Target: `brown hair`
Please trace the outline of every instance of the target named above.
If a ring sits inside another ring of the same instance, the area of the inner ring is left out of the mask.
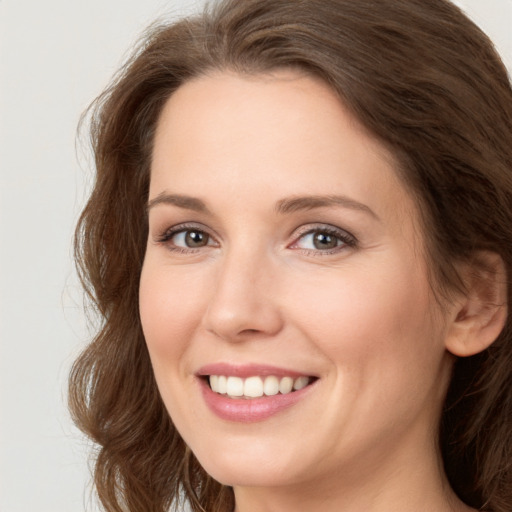
[[[83,284],[103,321],[98,334],[75,363],[70,378],[70,406],[75,421],[99,446],[95,467],[95,486],[107,511],[164,511],[182,498],[190,502],[193,511],[230,511],[233,506],[232,490],[217,483],[205,473],[177,433],[159,396],[141,328],[138,309],[138,288],[147,235],[146,209],[153,135],[160,111],[168,97],[182,84],[209,71],[227,69],[240,73],[259,73],[285,67],[299,68],[326,81],[355,116],[397,156],[404,179],[418,199],[436,282],[447,288],[458,285],[454,262],[469,261],[478,249],[494,251],[504,259],[508,276],[512,275],[512,91],[505,69],[488,38],[452,4],[445,0],[226,0],[197,16],[168,25],[153,27],[108,90],[95,103],[91,125],[97,175],[94,188],[77,227],[75,243],[79,271]],[[440,427],[440,442],[447,475],[456,493],[469,505],[495,512],[509,511],[512,501],[512,334],[509,314],[505,329],[491,347],[478,355],[457,360]]]

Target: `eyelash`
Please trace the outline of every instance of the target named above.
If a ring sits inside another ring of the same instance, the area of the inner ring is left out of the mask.
[[[339,228],[329,225],[321,224],[314,226],[305,226],[295,237],[295,241],[287,247],[293,248],[297,248],[297,244],[305,237],[317,233],[335,237],[341,243],[335,247],[330,249],[298,249],[308,256],[318,256],[335,254],[347,248],[355,248],[357,245],[357,239],[349,233]],[[196,253],[208,245],[195,248],[191,247],[187,248],[174,245],[170,243],[173,237],[181,233],[185,233],[188,231],[194,231],[206,235],[211,240],[215,240],[206,230],[193,224],[181,224],[168,229],[156,238],[156,242],[167,245],[168,250],[179,253],[190,254]]]
[[[206,230],[193,224],[181,224],[168,229],[159,236],[156,240],[157,243],[166,244],[169,250],[175,252],[188,254],[190,253],[194,253],[202,249],[204,247],[192,248],[193,247],[187,248],[169,244],[173,237],[181,233],[185,233],[188,231],[192,231],[205,234],[209,239],[214,239]]]
[[[313,227],[307,226],[296,235],[296,239],[290,247],[292,248],[296,247],[301,240],[308,235],[317,234],[322,234],[334,237],[341,243],[335,247],[330,249],[301,249],[305,254],[315,256],[330,255],[335,254],[348,248],[355,248],[357,245],[357,241],[355,237],[346,231],[329,225],[317,225]]]

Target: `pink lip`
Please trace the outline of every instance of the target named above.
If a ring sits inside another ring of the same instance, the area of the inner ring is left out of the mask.
[[[288,393],[251,399],[233,399],[212,391],[207,381],[203,377],[209,375],[222,375],[243,377],[274,375],[278,377],[290,376],[295,378],[306,374],[264,365],[255,365],[235,366],[222,363],[203,366],[197,373],[198,379],[205,402],[211,411],[220,418],[229,421],[243,423],[249,423],[263,421],[287,409],[296,404],[308,394],[316,383],[315,381],[301,390]]]
[[[256,364],[238,365],[234,365],[226,363],[215,363],[203,366],[197,371],[196,375],[201,376],[217,375],[234,376],[245,378],[255,376],[266,376],[273,375],[280,378],[282,377],[289,376],[295,378],[306,375],[307,376],[312,376],[312,375],[273,366]]]

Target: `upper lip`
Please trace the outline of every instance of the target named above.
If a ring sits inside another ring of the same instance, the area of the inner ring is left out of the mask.
[[[196,373],[197,376],[202,377],[213,375],[235,376],[238,377],[245,378],[253,376],[270,376],[283,377],[287,376],[295,378],[306,376],[310,377],[315,376],[309,373],[265,364],[249,364],[237,365],[221,362],[203,365]]]

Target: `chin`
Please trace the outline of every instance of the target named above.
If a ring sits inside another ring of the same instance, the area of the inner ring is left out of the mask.
[[[202,465],[206,472],[221,484],[233,487],[264,487],[283,486],[291,484],[293,479],[289,477],[285,478],[282,476],[288,473],[276,467],[262,466],[257,467],[246,463],[231,464],[217,463]]]
[[[299,478],[300,469],[297,465],[297,461],[288,460],[285,453],[281,453],[271,446],[265,446],[262,442],[254,444],[250,449],[239,449],[235,447],[218,450],[200,450],[194,454],[205,471],[221,484],[229,486],[268,487],[286,485]],[[276,454],[281,455],[276,458]]]

